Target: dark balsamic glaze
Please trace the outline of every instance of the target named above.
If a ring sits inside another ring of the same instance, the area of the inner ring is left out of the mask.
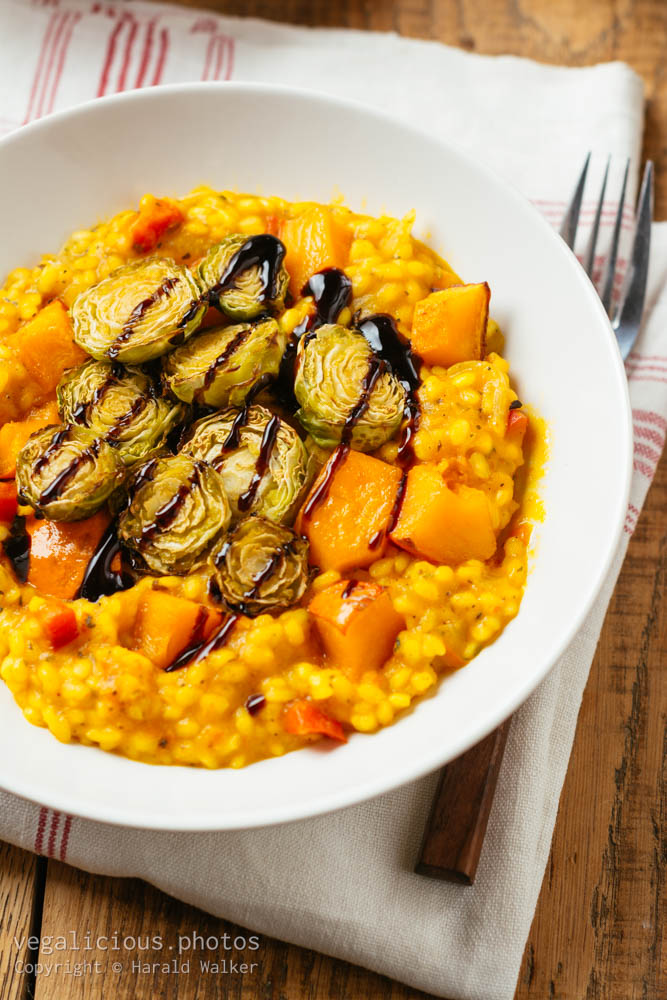
[[[523,404],[522,403],[518,398],[510,403],[509,408],[510,411],[522,408]]]
[[[301,334],[318,326],[334,323],[342,310],[350,304],[352,293],[352,282],[342,270],[334,267],[328,267],[312,275],[301,291],[301,296],[312,296],[316,309],[315,314],[308,317],[296,328]]]
[[[149,524],[143,527],[141,533],[141,537],[144,541],[152,539],[158,532],[168,527],[173,523],[177,516],[188,495],[193,484],[190,479],[188,482],[181,484],[175,494],[158,509],[154,516],[154,520]]]
[[[350,304],[352,293],[352,282],[343,271],[333,266],[313,274],[301,291],[301,296],[312,296],[315,304],[315,313],[307,317],[296,327],[283,355],[275,388],[276,394],[285,407],[293,411],[298,407],[293,391],[297,347],[302,335],[314,332],[318,327],[335,322],[341,311]]]
[[[395,528],[399,518],[407,486],[407,471],[404,471],[400,481],[386,528],[386,534],[390,534]]]
[[[183,652],[169,665],[165,668],[168,673],[186,666],[190,663],[198,663],[211,653],[223,647],[226,643],[236,623],[239,619],[239,615],[231,614],[226,617],[217,632],[205,643],[201,642],[196,645],[191,645]]]
[[[114,559],[122,550],[118,537],[115,523],[111,523],[105,531],[95,551],[88,564],[81,584],[74,599],[83,598],[95,603],[101,596],[108,596],[131,587],[134,582],[132,576],[123,569],[121,563],[121,571],[117,572],[111,568]]]
[[[355,579],[350,579],[344,588],[341,594],[341,599],[344,600],[348,599],[352,594],[358,585],[359,581]]]
[[[264,695],[260,694],[256,694],[248,697],[245,703],[245,708],[252,717],[257,714],[266,706],[266,700]]]
[[[83,463],[89,460],[93,461],[99,455],[99,441],[96,440],[88,447],[75,456],[72,460],[54,479],[41,493],[39,499],[40,505],[45,505],[57,499],[61,494],[68,482],[74,477],[81,467]],[[37,471],[37,464],[34,470]]]
[[[51,458],[57,451],[60,446],[69,437],[69,427],[63,427],[54,434],[49,445],[35,463],[34,469],[34,473],[37,474],[47,465]]]
[[[284,543],[271,554],[265,566],[253,579],[253,584],[250,590],[244,593],[243,597],[246,602],[255,599],[260,592],[263,585],[270,579],[281,560],[285,556],[294,553],[292,540]],[[246,605],[242,602],[236,607],[243,613],[253,617],[253,614],[248,609]]]
[[[217,283],[208,291],[208,297],[214,301],[232,286],[238,276],[250,268],[259,267],[261,286],[260,301],[270,300],[276,297],[278,277],[286,251],[283,243],[274,236],[267,234],[260,234],[251,237],[234,253]]]
[[[74,409],[72,414],[73,418],[77,423],[81,423],[87,425],[91,412],[95,406],[99,404],[111,387],[117,384],[118,380],[113,368],[110,376],[103,381],[95,390],[90,399],[86,402],[79,403]]]
[[[210,387],[214,381],[218,368],[229,360],[236,352],[251,333],[251,329],[241,329],[228,343],[220,354],[210,366],[205,373],[203,386],[201,391],[204,391]]]
[[[404,411],[405,422],[399,443],[397,461],[403,468],[412,463],[414,459],[413,443],[415,434],[419,426],[420,410],[416,394],[420,381],[420,360],[412,352],[408,341],[399,334],[392,316],[381,314],[377,314],[368,317],[358,324],[358,328],[368,342],[377,357],[383,360],[404,388],[406,395]]]
[[[171,292],[180,280],[174,277],[169,277],[164,279],[151,295],[137,304],[130,315],[120,334],[113,342],[107,350],[107,357],[112,360],[117,358],[123,346],[133,335],[136,324],[140,322],[148,310]]]
[[[302,521],[308,521],[315,511],[328,496],[329,490],[337,469],[345,462],[350,450],[350,446],[346,444],[341,444],[334,451],[325,467],[324,474],[320,482],[313,491],[302,509]]]
[[[249,485],[238,499],[237,504],[240,511],[245,512],[252,507],[261,481],[267,470],[280,426],[280,419],[277,415],[273,415],[266,425],[263,434],[254,472]]]
[[[106,437],[107,442],[111,444],[115,444],[126,428],[130,426],[135,417],[145,409],[148,404],[148,399],[144,396],[138,396],[128,411],[120,417],[114,426],[109,432]]]
[[[242,407],[239,411],[232,424],[229,433],[222,446],[222,451],[225,452],[236,450],[240,447],[240,432],[246,425],[248,420],[250,407],[255,399],[271,382],[271,375],[266,373],[260,377],[256,383],[247,394]],[[219,464],[214,462],[214,466]]]
[[[346,444],[350,442],[354,428],[365,412],[368,407],[373,390],[379,378],[386,370],[386,366],[383,360],[375,356],[372,356],[365,376],[363,380],[359,399],[346,419],[341,437],[341,441]]]
[[[17,515],[12,520],[9,537],[3,541],[3,549],[11,563],[17,578],[22,584],[27,582],[29,570],[31,540],[25,526],[25,517]]]

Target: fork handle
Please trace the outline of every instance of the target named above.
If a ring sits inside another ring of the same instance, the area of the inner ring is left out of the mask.
[[[475,877],[511,721],[511,717],[474,747],[443,768],[425,829],[423,841],[415,869],[416,873],[447,881],[471,885]]]

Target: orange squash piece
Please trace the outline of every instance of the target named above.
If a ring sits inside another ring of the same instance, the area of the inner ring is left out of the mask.
[[[88,358],[84,351],[74,342],[72,328],[68,312],[62,302],[55,300],[43,308],[30,320],[8,339],[18,358],[46,395],[54,391],[64,371],[69,368],[81,365]]]
[[[409,471],[399,516],[390,536],[394,543],[407,551],[437,563],[452,565],[471,559],[487,560],[497,548],[488,501],[483,491],[460,485],[455,491],[449,488],[434,465],[416,465]]]
[[[386,545],[385,533],[401,479],[401,470],[361,452],[350,450],[342,462],[337,464],[341,453],[338,449],[331,457],[313,486],[309,498],[301,509],[297,522],[297,529],[309,538],[311,561],[323,570],[334,569],[341,571],[366,567],[382,556]],[[322,486],[324,481],[329,483],[325,498],[308,515],[309,501]]]
[[[455,285],[433,293],[417,303],[414,313],[411,340],[412,349],[428,364],[448,367],[459,362],[483,359],[485,352],[485,340],[490,294],[488,283]]]
[[[286,248],[285,266],[290,276],[290,290],[295,299],[299,296],[304,286],[313,274],[327,267],[335,267],[343,269],[347,263],[351,238],[334,218],[330,210],[321,206],[310,206],[300,215],[292,219],[284,220],[280,226],[280,237]]]
[[[391,655],[397,635],[405,626],[403,618],[395,611],[387,590],[372,582],[343,580],[331,585],[318,593],[309,604],[308,610],[313,616],[326,655],[331,662],[356,679],[365,671],[379,669]]]
[[[169,198],[155,198],[152,194],[147,194],[141,199],[138,216],[131,228],[132,247],[139,252],[144,253],[153,252],[168,229],[174,228],[182,223],[184,216],[176,202]]]
[[[30,537],[30,553],[28,583],[32,585],[42,594],[67,600],[73,599],[81,584],[88,564],[97,547],[110,520],[106,513],[100,512],[91,517],[77,522],[60,522],[37,519],[33,516],[26,518],[26,529]]]
[[[286,732],[297,735],[323,735],[340,742],[346,742],[347,738],[340,722],[327,715],[316,705],[307,699],[298,699],[284,709],[283,718],[283,725]]]
[[[10,421],[0,426],[0,478],[9,478],[15,475],[16,457],[32,433],[51,424],[57,424],[60,420],[56,403],[52,401],[39,408],[34,409],[24,421]]]
[[[138,606],[134,633],[135,647],[159,668],[163,669],[169,666],[188,646],[209,638],[221,620],[221,616],[215,611],[195,602],[175,596],[163,590],[151,590],[143,597]]]

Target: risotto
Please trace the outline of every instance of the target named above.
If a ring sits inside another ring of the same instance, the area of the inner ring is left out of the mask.
[[[544,435],[513,390],[500,332],[489,316],[489,285],[464,283],[436,253],[411,235],[413,218],[365,217],[337,204],[325,206],[199,188],[180,200],[145,195],[138,208],[72,235],[58,254],[9,273],[0,295],[0,674],[29,722],[46,727],[62,742],[79,742],[149,763],[236,768],[319,741],[344,742],[352,731],[371,733],[392,723],[446,673],[464,666],[517,615],[525,586],[530,525],[540,512],[535,489]]]

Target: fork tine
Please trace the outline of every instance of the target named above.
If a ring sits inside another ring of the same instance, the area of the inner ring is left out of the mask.
[[[614,279],[618,254],[625,198],[630,162],[629,157],[626,164],[616,218],[607,262],[601,284],[602,288],[600,295],[601,300],[606,312],[610,315],[614,284]]]
[[[592,280],[595,257],[595,252],[598,236],[607,183],[611,160],[611,156],[609,156],[607,162],[603,179],[602,186],[594,220],[593,227],[589,239],[587,250],[584,261],[584,267],[588,275]]]
[[[579,217],[588,169],[591,157],[591,152],[589,152],[586,157],[583,168],[576,187],[571,201],[567,209],[559,231],[561,236],[571,250],[573,249],[576,235]]]
[[[654,170],[652,161],[647,161],[644,172],[637,210],[637,220],[630,262],[620,302],[613,323],[622,357],[627,358],[638,334],[644,302],[648,270],[653,202]]]

